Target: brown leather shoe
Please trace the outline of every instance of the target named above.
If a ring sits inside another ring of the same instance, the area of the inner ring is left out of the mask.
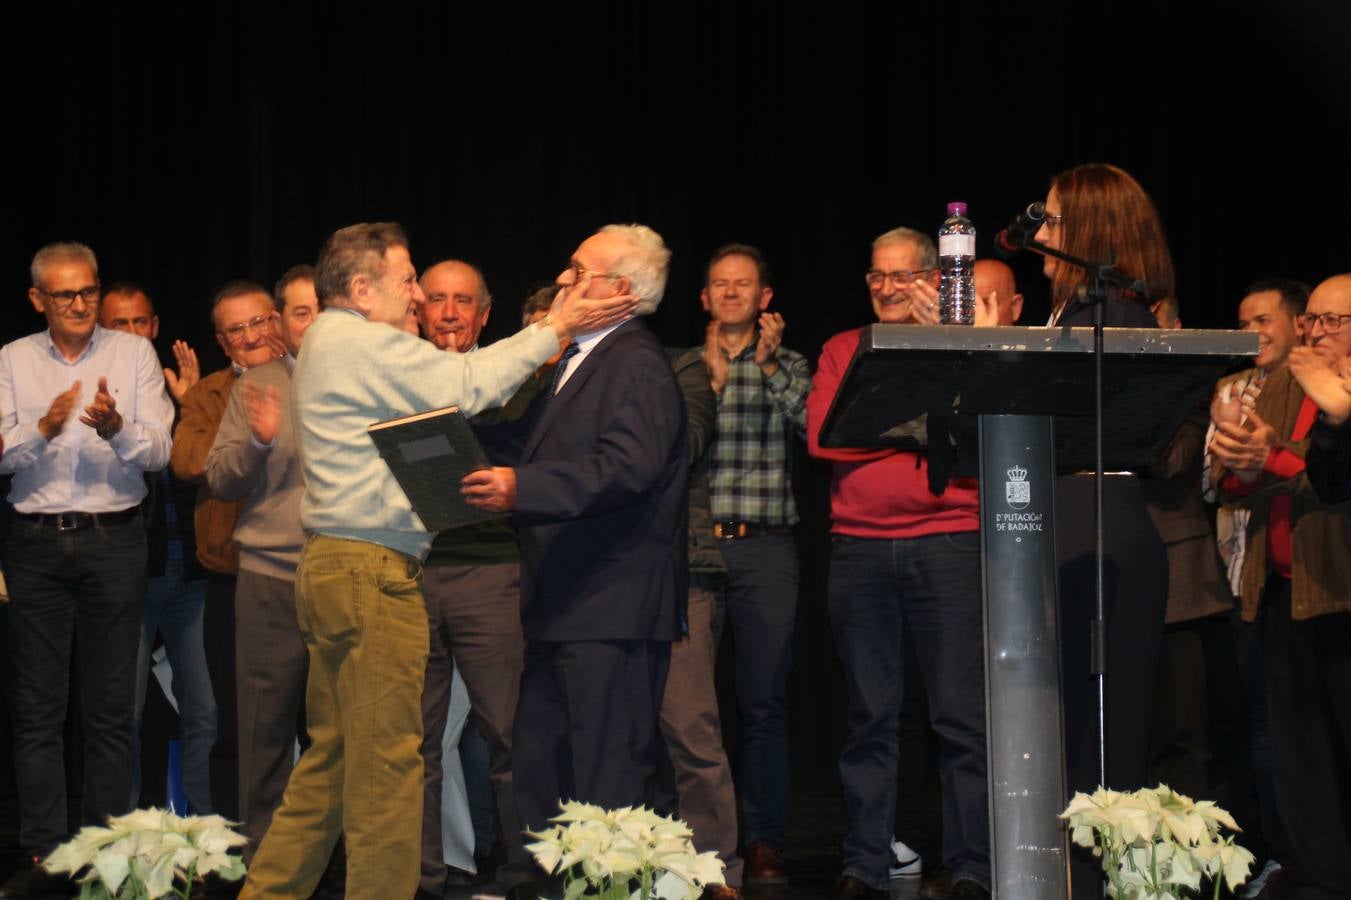
[[[830,900],[884,900],[889,897],[889,892],[873,888],[855,876],[844,875],[837,880],[830,896]]]
[[[787,882],[786,872],[780,851],[767,841],[755,841],[746,847],[744,880],[748,882],[767,883],[782,883]]]
[[[702,895],[702,900],[743,900],[743,895],[741,891],[738,887],[723,884],[706,887]]]

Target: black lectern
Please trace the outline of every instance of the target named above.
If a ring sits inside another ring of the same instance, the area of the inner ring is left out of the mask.
[[[917,446],[905,424],[922,415],[978,415],[979,452],[978,473],[980,484],[992,885],[994,897],[1006,900],[1064,898],[1067,894],[1067,846],[1057,815],[1066,803],[1054,524],[1054,479],[1057,472],[1094,468],[1092,328],[874,325],[866,329],[819,436],[822,446],[860,448]],[[1257,350],[1257,336],[1241,332],[1132,329],[1104,330],[1104,428],[1107,468],[1146,469],[1189,412],[1207,397],[1216,379]]]

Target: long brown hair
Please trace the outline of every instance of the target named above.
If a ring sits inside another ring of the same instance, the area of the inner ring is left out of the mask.
[[[1120,272],[1142,281],[1147,289],[1144,297],[1129,291],[1124,294],[1125,299],[1149,303],[1174,296],[1174,269],[1160,220],[1154,204],[1136,180],[1122,169],[1108,164],[1094,163],[1077,166],[1055,176],[1051,183],[1059,198],[1064,229],[1063,250],[1088,261],[1114,263]],[[1088,280],[1088,273],[1076,267],[1060,262],[1052,275],[1051,296],[1053,308],[1060,310],[1074,297],[1077,287]]]

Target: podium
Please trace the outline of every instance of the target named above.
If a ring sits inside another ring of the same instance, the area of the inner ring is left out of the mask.
[[[1054,523],[1055,474],[1094,468],[1093,328],[875,325],[866,328],[819,435],[822,447],[918,449],[914,428],[903,427],[921,416],[976,415],[979,453],[958,453],[957,474],[979,476],[992,892],[1000,900],[1043,900],[1067,897],[1068,843],[1058,815],[1067,803],[1065,772]],[[1209,396],[1216,379],[1257,352],[1257,335],[1238,331],[1104,329],[1103,386],[1104,461],[1107,470],[1146,470],[1189,413]]]

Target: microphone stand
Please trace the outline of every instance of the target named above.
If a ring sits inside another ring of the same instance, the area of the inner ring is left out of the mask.
[[[1117,271],[1114,264],[1095,263],[1066,253],[1030,238],[1022,245],[1025,249],[1058,259],[1083,270],[1090,275],[1090,284],[1078,286],[1076,301],[1093,308],[1094,406],[1095,460],[1094,480],[1095,576],[1095,613],[1090,632],[1090,674],[1095,678],[1097,698],[1096,721],[1097,725],[1099,784],[1107,788],[1106,763],[1106,648],[1107,626],[1105,614],[1104,575],[1104,467],[1102,409],[1103,398],[1104,318],[1108,287],[1133,291],[1143,295],[1145,291],[1143,283]]]

